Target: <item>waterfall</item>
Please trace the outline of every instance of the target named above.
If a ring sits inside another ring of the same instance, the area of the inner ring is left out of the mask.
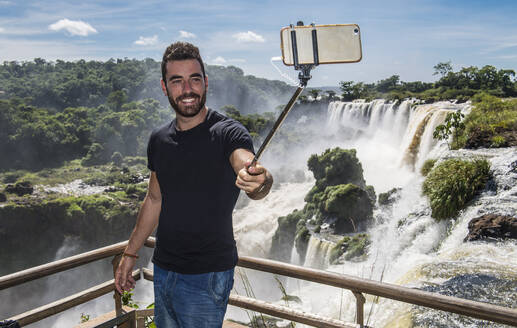
[[[368,138],[372,140],[372,144],[387,144],[399,150],[396,152],[401,155],[398,161],[400,165],[408,167],[412,171],[419,169],[428,154],[439,144],[433,137],[433,132],[438,125],[443,124],[448,113],[459,110],[465,114],[470,111],[470,103],[458,104],[447,102],[440,102],[432,104],[416,105],[413,100],[406,100],[399,104],[382,100],[376,100],[369,102],[333,102],[328,105],[327,126],[333,132],[345,129],[355,131],[353,138]]]
[[[445,141],[434,141],[432,134],[436,126],[443,123],[448,112],[459,110],[467,115],[471,105],[442,102],[431,104],[416,104],[413,100],[399,103],[376,100],[369,102],[330,102],[324,121],[326,125],[322,134],[314,136],[315,141],[306,147],[313,153],[320,153],[329,147],[355,148],[363,167],[366,183],[373,185],[377,194],[395,187],[401,188],[396,201],[389,207],[374,209],[374,223],[367,231],[371,241],[366,260],[358,262],[348,261],[334,265],[328,265],[328,253],[332,246],[330,242],[311,236],[304,266],[323,268],[328,271],[418,288],[432,286],[439,289],[444,283],[452,284],[464,279],[468,285],[475,276],[483,275],[488,287],[472,284],[473,288],[456,288],[467,292],[474,299],[511,307],[517,307],[514,295],[517,288],[517,242],[511,240],[497,243],[463,242],[468,230],[468,223],[472,218],[488,213],[517,216],[517,170],[508,164],[517,162],[517,148],[470,151],[449,151]],[[474,158],[482,156],[490,161],[497,191],[487,190],[477,197],[453,220],[438,222],[432,218],[428,200],[420,193],[424,178],[417,172],[427,158],[470,157]],[[364,311],[368,325],[378,327],[395,326],[403,323],[407,326],[480,327],[480,321],[455,317],[451,319],[441,311],[430,311],[381,297],[377,302],[368,296]],[[299,296],[303,303],[297,306],[305,311],[346,321],[353,322],[355,314],[355,298],[350,291],[292,279],[287,279],[287,294]],[[296,183],[276,194],[284,214],[304,206],[303,197],[311,185],[305,185],[297,191],[304,193],[298,196],[283,194],[294,192]],[[250,224],[275,230],[277,226],[267,219],[263,226],[250,218]],[[271,299],[273,294],[270,289],[262,292],[255,289],[258,298]],[[254,204],[256,211],[268,213],[273,209]],[[247,237],[240,237],[237,231],[238,245],[246,244],[252,233]],[[282,203],[285,197],[293,197],[292,209]],[[234,218],[246,213],[244,208],[236,211]],[[253,256],[257,251],[248,246],[243,246]],[[239,219],[244,225],[248,218],[244,216]],[[266,236],[274,234],[258,232]],[[493,323],[492,327],[502,327]]]
[[[335,243],[317,237],[313,235],[311,235],[308,245],[305,261],[303,266],[308,267],[314,268],[321,269],[328,267],[329,263],[330,253],[332,249],[335,245]]]

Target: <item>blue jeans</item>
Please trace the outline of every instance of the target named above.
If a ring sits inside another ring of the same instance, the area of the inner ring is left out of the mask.
[[[209,328],[222,327],[222,325],[228,302],[229,295],[233,286],[234,278],[234,269],[221,272],[213,272],[201,274],[182,274],[165,270],[154,264],[155,321],[157,328]]]

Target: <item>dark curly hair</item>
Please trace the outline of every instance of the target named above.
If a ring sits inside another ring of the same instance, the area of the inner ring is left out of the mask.
[[[162,63],[161,64],[162,78],[165,82],[166,78],[166,68],[167,62],[177,60],[195,59],[199,62],[202,70],[203,76],[204,78],[205,74],[205,70],[203,62],[199,52],[199,48],[187,42],[176,42],[168,46],[163,55]]]

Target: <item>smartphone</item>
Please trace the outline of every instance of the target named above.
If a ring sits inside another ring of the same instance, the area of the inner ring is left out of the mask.
[[[349,63],[359,62],[362,58],[362,51],[359,25],[354,24],[336,24],[332,25],[315,25],[293,26],[282,28],[280,33],[282,57],[284,64],[291,66],[295,65],[295,60],[293,53],[297,54],[297,64],[315,64],[315,56],[318,64]],[[316,35],[316,47],[313,46],[314,35]],[[294,42],[295,46],[293,50],[293,35],[292,31],[294,31],[295,38]]]

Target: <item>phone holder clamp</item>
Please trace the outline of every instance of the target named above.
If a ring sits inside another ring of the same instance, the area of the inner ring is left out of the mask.
[[[293,25],[291,24],[292,31],[291,29],[292,50],[294,65],[295,70],[300,70],[298,77],[300,81],[300,86],[305,87],[307,83],[311,78],[310,71],[314,68],[319,65],[319,59],[317,37],[317,32],[315,28],[314,29],[315,24],[313,23],[310,25],[314,28],[311,33],[312,39],[313,56],[314,64],[299,64],[299,61],[297,47],[296,32]],[[303,21],[298,21],[296,26],[303,26]]]

